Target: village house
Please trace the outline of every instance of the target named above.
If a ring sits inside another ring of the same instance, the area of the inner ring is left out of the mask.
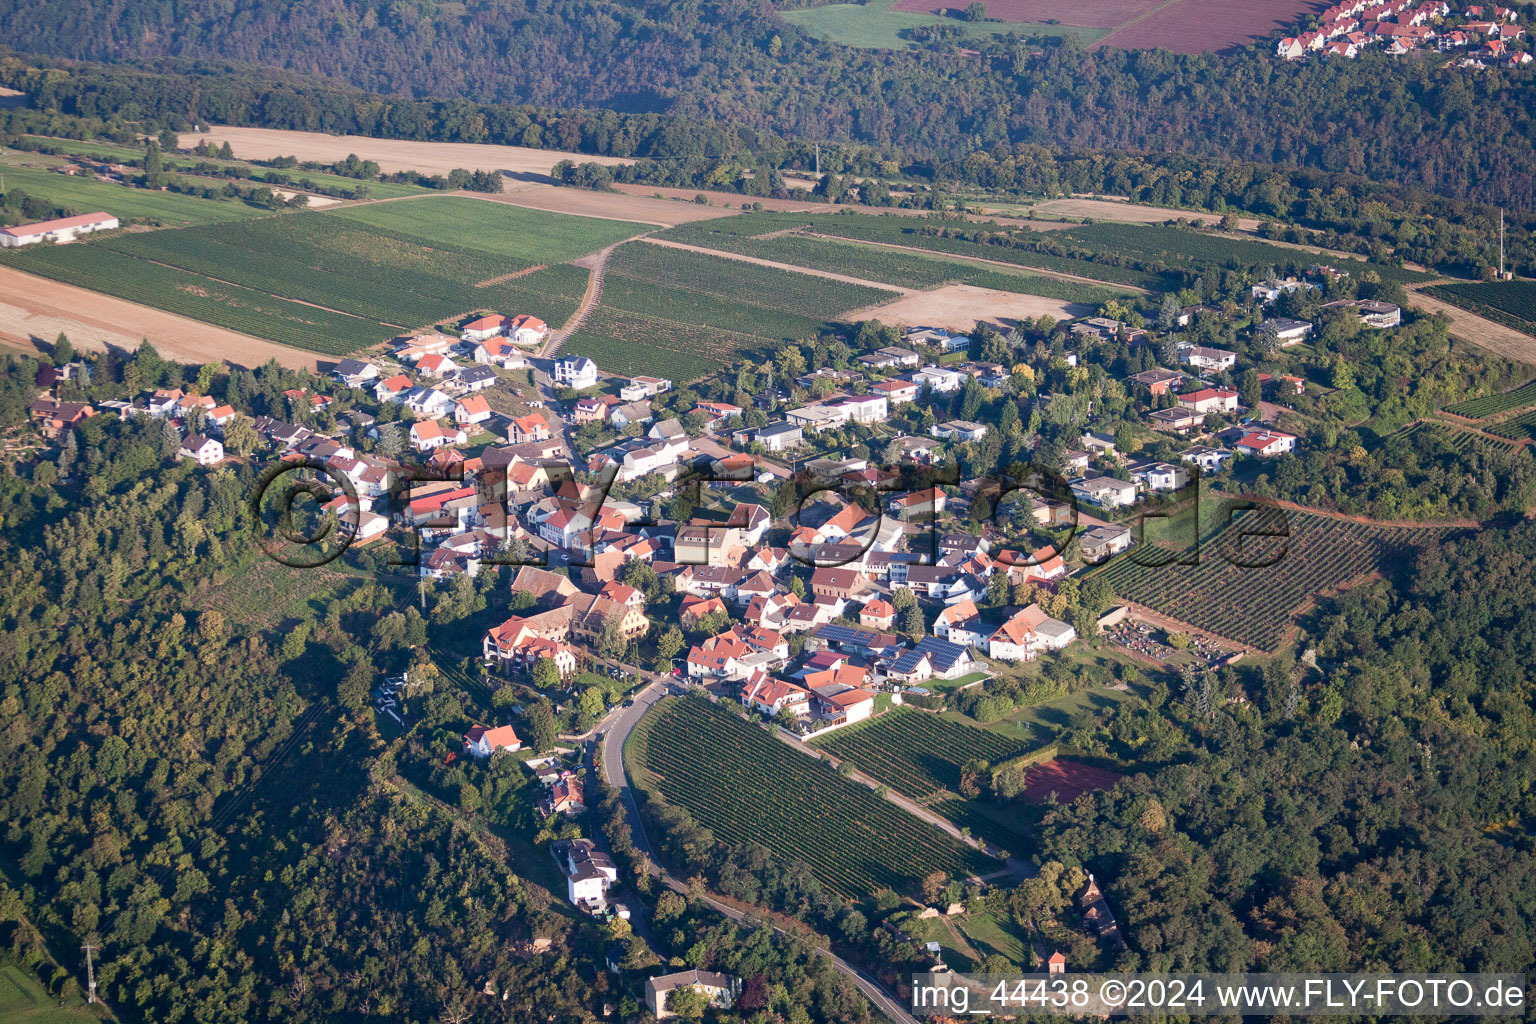
[[[417,451],[428,451],[443,445],[464,443],[468,440],[465,432],[457,426],[444,428],[435,420],[420,420],[413,424],[410,430],[410,442]]]
[[[679,988],[689,988],[703,994],[711,1007],[728,1008],[733,1004],[739,993],[740,986],[737,979],[728,975],[700,970],[689,970],[676,973],[648,978],[645,984],[645,1005],[658,1021],[675,1016],[667,1007],[668,996]]]
[[[1071,484],[1072,492],[1082,501],[1089,502],[1105,509],[1113,509],[1134,504],[1137,496],[1137,488],[1134,482],[1103,476],[1085,479]]]
[[[1240,454],[1262,457],[1273,457],[1294,451],[1298,439],[1293,435],[1273,430],[1263,430],[1247,433],[1235,443],[1234,448]]]
[[[1093,564],[1103,561],[1129,548],[1132,540],[1131,528],[1121,525],[1111,524],[1088,530],[1079,537],[1079,548],[1084,561]]]
[[[1217,348],[1189,345],[1181,345],[1178,354],[1180,361],[1195,368],[1216,371],[1231,369],[1236,364],[1236,353]]]
[[[1184,435],[1203,428],[1205,419],[1204,415],[1182,405],[1173,408],[1158,410],[1148,416],[1154,430]]]
[[[219,441],[195,433],[187,436],[180,445],[177,456],[178,460],[189,458],[204,466],[213,465],[222,461],[224,457],[224,448]]]
[[[1205,388],[1178,396],[1178,403],[1182,407],[1203,416],[1213,413],[1236,413],[1239,407],[1238,402],[1239,397],[1237,392],[1223,389]]]
[[[552,433],[546,420],[537,413],[532,413],[514,419],[509,429],[509,440],[514,444],[520,444],[551,440]]]
[[[467,425],[481,423],[491,418],[492,412],[487,401],[483,396],[474,395],[459,400],[455,403],[453,414],[455,422],[462,426]]]
[[[507,318],[500,315],[492,314],[472,319],[461,326],[461,335],[465,341],[478,343],[503,334],[507,323]]]
[[[802,687],[770,676],[761,671],[744,683],[740,697],[741,704],[768,717],[781,717],[787,715],[799,718],[810,714],[810,692]]]
[[[1128,378],[1131,382],[1147,389],[1152,396],[1158,396],[1169,393],[1186,379],[1186,374],[1158,367],[1132,375]]]
[[[498,750],[518,751],[523,747],[512,726],[503,726],[491,728],[476,724],[464,736],[464,752],[476,759],[490,758]]]
[[[472,351],[471,358],[478,364],[498,366],[508,369],[519,369],[528,366],[527,356],[510,341],[494,338],[478,343]]]
[[[606,896],[609,889],[617,880],[617,867],[609,856],[597,848],[592,840],[579,838],[557,840],[550,844],[551,853],[560,864],[567,879],[567,896],[572,904],[592,914],[604,913],[607,908]]]
[[[597,385],[599,377],[598,368],[594,361],[587,357],[579,356],[570,356],[557,361],[554,365],[553,379],[556,385],[579,391]]]
[[[1222,448],[1205,445],[1196,445],[1179,453],[1181,460],[1198,466],[1202,472],[1212,473],[1218,471],[1223,463],[1233,456],[1233,452]]]

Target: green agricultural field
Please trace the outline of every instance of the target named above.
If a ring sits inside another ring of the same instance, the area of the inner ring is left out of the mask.
[[[808,234],[788,234],[770,238],[753,238],[724,234],[713,236],[710,244],[714,248],[803,267],[844,274],[903,287],[925,289],[956,283],[1099,305],[1126,293],[1120,289],[1041,276],[1023,271],[1015,272],[937,253],[927,256],[857,241],[823,238]]]
[[[1073,240],[1096,249],[1191,268],[1220,267],[1232,264],[1256,267],[1326,262],[1358,277],[1367,271],[1375,272],[1382,280],[1408,284],[1432,280],[1431,275],[1396,267],[1326,256],[1316,256],[1303,250],[1270,244],[1260,240],[1236,239],[1188,229],[1154,225],[1100,223],[1061,232],[1062,241]]]
[[[225,223],[264,216],[270,212],[236,200],[212,200],[170,192],[151,191],[102,181],[86,176],[69,176],[18,163],[15,151],[2,151],[0,155],[0,172],[7,190],[21,192],[82,213],[105,211],[124,221],[148,222],[170,227]],[[31,161],[36,159],[35,155],[26,154]]]
[[[995,763],[1024,753],[1027,746],[998,734],[952,722],[922,711],[898,707],[881,716],[837,730],[814,744],[909,797],[922,800],[943,790],[958,791],[961,769],[965,761],[977,757]]]
[[[377,321],[332,312],[139,259],[92,242],[65,246],[28,248],[5,257],[5,261],[19,269],[240,332],[323,353],[339,356],[376,343],[396,333]]]
[[[1015,32],[1030,36],[1052,36],[1074,38],[1085,44],[1106,35],[1108,30],[1055,24],[996,22],[968,22],[921,12],[893,11],[896,0],[869,0],[865,3],[839,3],[782,11],[781,17],[819,39],[836,44],[867,49],[906,49],[915,45],[910,35],[912,30],[940,26],[951,27],[960,32],[962,42]]]
[[[1520,280],[1503,282],[1463,283],[1436,286],[1424,290],[1429,294],[1522,332],[1536,336],[1536,281]]]
[[[802,861],[827,885],[848,898],[862,898],[883,887],[908,892],[927,874],[937,869],[958,877],[995,870],[1000,865],[902,811],[864,786],[845,780],[827,766],[800,753],[728,711],[699,698],[666,699],[639,724],[626,745],[625,762],[637,784],[686,809],[723,843],[758,843],[786,861]]]
[[[592,218],[528,209],[484,199],[460,196],[429,196],[405,201],[356,205],[325,212],[326,216],[380,230],[397,239],[464,252],[481,253],[516,265],[547,265],[564,262],[656,229],[650,225]]]
[[[1198,565],[1140,566],[1124,553],[1094,571],[1108,581],[1117,595],[1212,633],[1271,652],[1280,647],[1295,615],[1315,597],[1412,557],[1415,545],[1433,543],[1446,531],[1383,527],[1288,510],[1268,509],[1235,516],[1231,524],[1219,527],[1201,543]],[[1256,536],[1267,531],[1281,536]]]
[[[138,258],[168,264],[192,272],[406,329],[423,326],[480,309],[533,312],[551,323],[562,323],[551,310],[523,308],[526,298],[522,278],[532,264],[457,246],[448,232],[433,246],[397,232],[357,225],[330,215],[312,213],[269,218],[237,225],[129,235],[107,241],[107,247]]]
[[[604,370],[623,373],[654,373],[681,380],[697,378],[731,361],[741,351],[775,346],[785,340],[816,337],[843,312],[895,298],[894,293],[685,250],[634,242],[616,249],[605,275],[601,301],[562,351],[592,357]]]
[[[912,217],[890,214],[778,214],[756,213],[680,226],[663,233],[663,238],[769,258],[765,244],[792,239],[788,233],[802,229],[812,235],[831,236],[850,241],[903,246],[931,253],[933,257],[960,257],[1009,264],[1020,268],[1020,282],[1005,289],[1091,302],[1116,293],[1115,285],[1154,289],[1160,288],[1159,277],[1133,269],[974,239],[978,234],[993,238],[1054,244],[1051,234],[952,218]],[[1102,282],[1103,286],[1066,284],[1080,291],[1069,296],[1040,290],[1060,283],[1026,273],[1031,269],[1070,274]],[[972,278],[967,275],[1007,273],[1001,267],[954,263],[941,273],[943,280]],[[904,255],[923,260],[923,254],[870,249],[885,256]],[[984,283],[984,287],[1001,287],[995,283]]]
[[[1536,404],[1536,379],[1512,390],[1468,400],[1446,407],[1445,411],[1455,415],[1473,419],[1483,419],[1512,410],[1525,408]]]
[[[0,968],[0,1024],[76,1024],[99,1021],[100,1017],[88,1011],[82,1006],[68,1008],[59,1006],[35,978],[16,964],[7,964]]]
[[[509,205],[449,197],[431,199],[378,204],[380,211],[420,205],[409,217],[373,216],[373,221],[399,221],[399,228],[361,223],[340,213],[300,212],[238,223],[112,236],[66,247],[27,250],[8,257],[20,268],[239,331],[318,352],[340,355],[375,344],[401,332],[484,310],[531,313],[559,326],[576,311],[590,272],[562,261],[585,244],[599,244],[630,229],[627,225],[527,211]],[[552,265],[541,267],[513,251],[536,251],[547,241]],[[433,239],[420,234],[424,220],[441,215],[443,224]],[[560,237],[550,220],[571,222],[571,234]],[[470,213],[480,215],[478,234],[464,225]]]

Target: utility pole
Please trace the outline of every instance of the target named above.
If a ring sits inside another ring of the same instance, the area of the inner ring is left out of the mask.
[[[93,963],[91,955],[93,951],[99,950],[99,946],[88,944],[81,946],[87,957],[88,979],[88,1004],[96,1004],[96,984],[94,978]]]
[[[1505,280],[1505,240],[1504,211],[1501,206],[1500,213],[1500,249],[1499,276],[1500,280]]]

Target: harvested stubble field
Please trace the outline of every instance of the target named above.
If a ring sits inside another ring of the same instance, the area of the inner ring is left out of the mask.
[[[496,170],[522,174],[547,174],[560,159],[616,165],[633,162],[623,159],[549,150],[486,144],[433,142],[340,135],[289,130],[215,125],[208,132],[183,134],[178,145],[191,146],[202,140],[214,146],[229,142],[236,156],[247,159],[268,159],[291,155],[301,161],[331,163],[344,160],[352,154],[377,163],[384,172],[410,171],[446,175],[455,169]]]
[[[1526,334],[1536,336],[1536,281],[1518,280],[1440,285],[1425,289],[1426,293],[1469,311]]]
[[[733,360],[740,351],[818,335],[840,311],[893,299],[894,293],[686,250],[635,242],[617,248],[606,270],[600,303],[561,351],[591,356],[604,370],[623,373],[655,373],[681,380],[693,379]]]
[[[666,699],[639,723],[625,747],[625,763],[638,786],[684,808],[726,844],[760,844],[784,862],[801,861],[830,888],[849,898],[862,898],[884,887],[907,893],[927,874],[937,869],[958,877],[986,873],[1000,866],[942,831],[911,816],[862,785],[844,779],[825,764],[800,753],[728,711],[698,697]]]

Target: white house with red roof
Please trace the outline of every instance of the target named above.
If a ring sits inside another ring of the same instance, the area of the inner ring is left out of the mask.
[[[380,381],[374,388],[376,400],[383,402],[403,402],[404,395],[412,388],[412,383],[409,377],[404,374],[398,374]]]
[[[503,749],[513,751],[521,750],[522,744],[511,726],[503,726],[491,728],[476,724],[465,735],[464,751],[475,759],[484,759]]]
[[[1036,604],[1032,604],[1013,615],[987,638],[987,654],[996,660],[1017,661],[1033,660],[1045,645],[1038,632],[1040,626],[1050,617]]]
[[[478,395],[471,395],[457,401],[454,406],[453,415],[456,423],[466,425],[484,422],[493,416],[486,397]]]
[[[463,444],[468,440],[464,431],[456,426],[444,428],[435,420],[421,420],[413,424],[410,431],[411,445],[419,451],[428,451],[446,444]]]
[[[1295,450],[1297,439],[1294,435],[1274,430],[1264,430],[1246,433],[1233,447],[1241,454],[1262,457],[1272,457],[1291,452]]]
[[[505,326],[505,334],[518,344],[531,346],[542,344],[549,334],[550,330],[548,326],[543,320],[528,314],[520,314],[509,319]]]
[[[740,699],[742,705],[765,715],[775,717],[782,713],[802,717],[810,713],[810,692],[794,684],[769,676],[765,671],[756,673],[743,684]]]
[[[493,338],[481,342],[473,349],[471,357],[476,363],[501,366],[510,370],[528,366],[527,355],[510,341],[497,338]]]
[[[1178,405],[1201,415],[1213,413],[1233,413],[1237,411],[1239,396],[1237,392],[1223,389],[1205,388],[1178,396]]]
[[[442,378],[451,375],[459,369],[458,365],[446,354],[429,354],[421,357],[415,364],[417,371],[425,376]]]
[[[546,420],[536,412],[514,419],[509,432],[509,439],[515,444],[543,441],[551,439],[552,433]]]
[[[462,325],[461,330],[462,337],[467,341],[478,342],[501,335],[505,330],[508,321],[506,317],[495,314],[491,314],[474,319]]]

